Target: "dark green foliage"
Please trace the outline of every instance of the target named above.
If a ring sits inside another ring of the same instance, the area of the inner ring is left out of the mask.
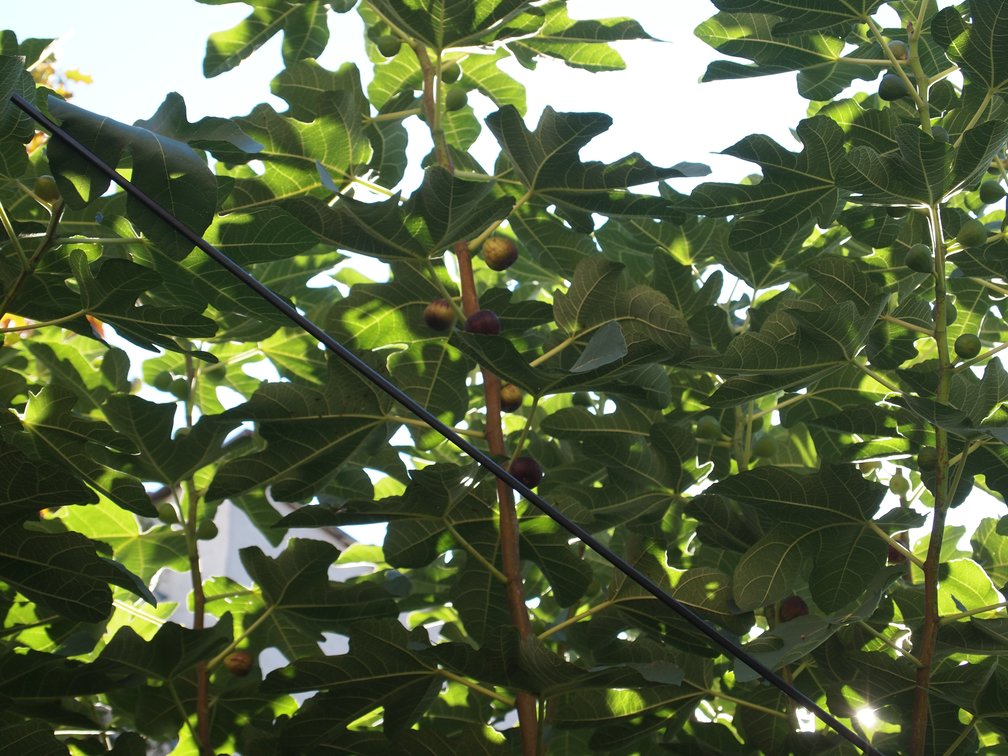
[[[529,73],[545,56],[591,72],[624,67],[612,43],[651,39],[635,20],[571,18],[565,3],[510,0],[257,0],[244,20],[210,38],[203,69],[210,77],[234,68],[271,37],[282,38],[283,69],[267,89],[287,104],[190,123],[181,96],[171,94],[152,117],[127,126],[66,103],[32,82],[47,41],[0,35],[2,102],[15,92],[39,104],[174,213],[682,602],[888,753],[1003,753],[1003,718],[1008,520],[987,519],[963,529],[980,497],[1008,495],[1008,376],[995,352],[1008,338],[1003,301],[1008,251],[1000,226],[1008,119],[1008,14],[1002,1],[935,2],[717,0],[696,34],[716,51],[705,81],[793,72],[811,114],[791,127],[795,147],[755,134],[723,147],[758,177],[681,186],[708,171],[696,162],[660,167],[632,149],[611,163],[588,157],[613,120],[607,113],[525,112]],[[520,753],[517,695],[528,695],[548,724],[532,736],[544,753],[840,753],[845,747],[822,725],[796,733],[795,705],[497,481],[206,259],[57,140],[28,154],[33,125],[11,105],[0,109],[1,296],[0,396],[0,619],[1,742],[31,753],[141,754],[161,751],[277,754]],[[374,72],[323,66],[331,22],[358,8]],[[194,582],[187,615],[154,602],[172,574]],[[384,527],[382,546],[344,545],[337,527]],[[247,519],[274,551],[238,542],[230,523]],[[470,150],[478,139],[500,149],[485,166]],[[661,78],[658,71],[628,71],[626,87]],[[895,66],[930,84],[911,94]],[[246,584],[212,570],[240,563]],[[695,119],[739,118],[730,108]]]

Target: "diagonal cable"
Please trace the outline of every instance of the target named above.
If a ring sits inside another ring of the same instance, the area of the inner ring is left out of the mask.
[[[484,468],[504,482],[596,553],[695,628],[730,656],[740,661],[800,705],[804,707],[841,736],[870,756],[884,756],[881,752],[805,694],[754,657],[736,642],[665,591],[656,583],[602,543],[584,528],[569,518],[511,474],[489,455],[466,440],[330,335],[296,310],[293,306],[196,233],[17,93],[10,95],[11,102],[106,176],[177,232],[320,343]]]

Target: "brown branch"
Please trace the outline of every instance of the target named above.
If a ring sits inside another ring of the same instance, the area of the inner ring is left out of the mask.
[[[506,592],[511,618],[523,640],[533,635],[525,600],[520,568],[519,531],[513,493],[509,485],[498,479],[497,484],[502,570],[507,579]],[[502,459],[506,456],[501,420],[500,397],[500,379],[485,367],[481,367],[486,409],[486,436],[490,453]],[[516,697],[516,708],[518,713],[524,756],[535,756],[539,750],[537,701],[533,695],[520,691]],[[461,241],[453,246],[458,261],[463,310],[467,317],[480,309],[475,284],[471,256],[467,242]]]
[[[935,426],[935,443],[938,459],[935,476],[933,519],[928,550],[923,567],[924,589],[924,605],[923,622],[920,632],[914,643],[914,652],[920,663],[916,672],[911,725],[910,756],[924,756],[929,720],[929,689],[940,618],[938,603],[938,590],[940,559],[947,510],[952,493],[949,489],[949,453],[948,434],[943,428]],[[948,402],[953,364],[948,345],[946,303],[945,254],[944,238],[938,206],[932,206],[929,211],[934,250],[935,280],[934,333],[939,359],[939,368],[936,401]]]

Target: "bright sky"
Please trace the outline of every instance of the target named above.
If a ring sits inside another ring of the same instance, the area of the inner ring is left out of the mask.
[[[748,163],[711,156],[749,133],[763,132],[790,146],[789,128],[805,115],[806,103],[797,95],[793,75],[729,82],[698,83],[714,51],[694,37],[693,29],[717,10],[706,0],[659,2],[652,0],[570,0],[570,14],[576,17],[628,16],[637,19],[652,36],[664,42],[631,42],[617,45],[628,66],[624,72],[589,74],[546,59],[534,73],[514,65],[509,71],[528,87],[528,119],[533,124],[547,103],[561,111],[604,111],[614,116],[614,127],[592,143],[589,158],[614,159],[636,150],[656,165],[671,165],[681,161],[716,163],[722,180],[734,180],[752,171]],[[6,3],[2,23],[19,37],[57,37],[59,62],[94,76],[94,85],[76,87],[74,103],[79,106],[128,123],[151,116],[169,91],[179,91],[187,102],[190,121],[207,115],[228,116],[244,114],[264,99],[283,110],[284,104],[269,95],[269,82],[281,68],[279,35],[236,69],[208,81],[202,77],[202,61],[207,35],[235,24],[250,11],[246,4],[206,5],[190,0],[159,2],[152,0],[47,0],[42,13],[33,3]],[[345,61],[355,61],[367,81],[371,68],[364,55],[360,18],[353,12],[330,16],[332,40],[320,63],[333,69]],[[491,112],[491,103],[481,96],[470,99],[481,112]],[[689,184],[675,185],[688,192]]]

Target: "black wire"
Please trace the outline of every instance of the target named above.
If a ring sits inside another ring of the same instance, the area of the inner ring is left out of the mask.
[[[487,454],[470,443],[335,339],[300,313],[290,304],[197,234],[22,97],[15,93],[10,98],[15,105],[94,166],[186,239],[201,250],[359,373],[440,434],[484,468],[518,492],[545,514],[707,637],[728,654],[742,662],[793,700],[810,711],[844,738],[871,756],[884,756],[863,738],[740,646],[686,606],[664,591],[653,581],[604,545],[580,525],[571,520],[511,474]]]

